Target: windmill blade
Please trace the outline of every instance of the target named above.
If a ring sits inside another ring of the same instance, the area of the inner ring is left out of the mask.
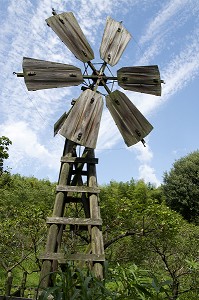
[[[136,143],[143,140],[145,136],[147,136],[153,128],[153,127],[146,119],[130,100],[125,94],[117,90],[108,95],[106,98],[106,104],[119,130],[127,146],[131,146]]]
[[[46,20],[47,23],[63,42],[77,58],[83,62],[87,62],[93,59],[94,59],[94,54],[88,42],[77,21],[75,17],[72,12],[64,12],[66,13],[59,14],[52,16],[47,19]]]
[[[160,79],[160,75],[159,70],[157,65],[153,65],[149,66],[144,66],[128,67],[124,67],[120,69],[117,71],[118,83],[122,88],[126,90],[130,90],[142,93],[150,94],[158,96],[161,96],[161,82],[164,82]]]
[[[131,38],[131,35],[124,27],[121,22],[114,21],[111,17],[107,17],[106,25],[105,28],[100,48],[100,56],[104,61],[112,66],[114,66],[119,60],[122,54]]]
[[[24,57],[23,60],[23,73],[25,82],[28,90],[31,91],[54,88],[73,86],[80,85],[83,81],[82,73],[80,69],[74,66],[65,64],[47,61]]]
[[[103,101],[102,96],[98,93],[88,89],[82,92],[80,96],[75,103],[73,107],[69,113],[64,123],[59,132],[62,135],[66,138],[76,143],[84,146],[90,148],[95,148],[96,146],[99,129],[100,123],[103,107]]]

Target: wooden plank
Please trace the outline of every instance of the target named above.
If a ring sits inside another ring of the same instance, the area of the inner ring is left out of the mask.
[[[112,66],[114,66],[119,60],[122,54],[131,38],[131,35],[124,27],[121,22],[114,21],[111,17],[107,17],[106,25],[105,28],[100,48],[100,57],[106,62]]]
[[[82,202],[82,198],[78,197],[74,197],[70,196],[67,195],[66,200],[65,199],[66,203],[78,203]]]
[[[118,70],[117,73],[118,80],[118,84],[124,89],[130,90],[142,93],[153,94],[151,95],[161,96],[161,82],[159,70],[157,65],[153,65],[151,66],[144,66],[128,67],[124,67]]]
[[[0,300],[34,300],[31,298],[20,297],[10,296],[0,296]]]
[[[100,191],[101,190],[97,187],[80,186],[71,186],[67,185],[63,186],[62,185],[58,185],[56,188],[56,191],[59,192],[74,192],[83,193],[81,192],[86,193],[97,193],[97,195]]]
[[[60,134],[66,138],[76,143],[84,146],[90,148],[95,148],[96,146],[99,129],[102,114],[103,106],[103,100],[101,95],[88,89],[86,91],[82,92],[80,96],[77,100],[60,130]]]
[[[49,224],[63,224],[68,225],[66,224],[77,225],[102,225],[102,220],[100,219],[82,218],[75,218],[57,217],[47,217],[47,221],[45,221]]]
[[[106,103],[109,110],[127,146],[130,146],[142,140],[145,136],[149,134],[153,127],[135,106],[125,94],[117,90],[107,96],[106,97]]]
[[[105,256],[104,254],[96,255],[98,254],[93,254],[77,253],[73,254],[55,253],[46,253],[39,256],[39,258],[43,260],[57,260],[62,264],[67,262],[68,261],[72,260],[89,261],[105,261]]]
[[[57,88],[63,87],[74,86],[81,84],[83,82],[83,78],[80,69],[72,65],[70,65],[41,60],[31,58],[23,57],[23,70],[25,83],[29,91],[33,91],[42,89]]]
[[[87,176],[88,174],[88,172],[83,170],[81,170],[81,176]],[[72,175],[76,175],[77,174],[76,170],[74,170],[70,173],[72,173]]]
[[[58,36],[62,41],[70,50],[77,58],[83,62],[87,62],[90,60],[94,59],[94,54],[87,40],[76,19],[72,12],[66,12],[64,13],[58,14],[47,19],[46,20],[47,23]]]
[[[64,112],[62,115],[57,121],[54,125],[54,137],[56,135],[62,126],[68,115],[68,113]]]
[[[85,163],[94,164],[98,164],[98,159],[96,158],[79,157],[78,157],[61,157],[61,162],[76,163]]]
[[[100,228],[96,226],[92,226],[91,229],[91,249],[93,254],[102,255],[104,255],[104,249],[102,233]],[[98,195],[94,194],[89,195],[90,211],[90,217],[95,219],[99,219],[101,218],[100,214],[99,199]],[[88,183],[89,187],[95,187],[97,186],[97,182],[96,167],[95,165],[89,165],[88,168]],[[100,262],[95,262],[93,267],[94,273],[97,278],[99,278],[103,279],[103,273],[104,275],[103,268],[103,264]],[[95,155],[94,150],[89,152],[89,157],[95,157]]]

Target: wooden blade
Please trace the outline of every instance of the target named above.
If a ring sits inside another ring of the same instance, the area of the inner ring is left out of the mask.
[[[54,136],[56,135],[64,123],[69,113],[64,112],[62,115],[57,121],[54,125]]]
[[[83,78],[80,69],[74,66],[65,64],[47,61],[24,57],[23,60],[23,69],[24,79],[28,90],[31,91],[54,88],[73,86],[79,85],[83,82]]]
[[[100,57],[106,62],[112,66],[114,66],[119,60],[122,54],[131,38],[131,35],[124,27],[121,22],[114,21],[111,17],[107,17],[106,25],[105,28],[101,44],[100,51]]]
[[[128,67],[124,67],[118,70],[117,73],[118,80],[118,84],[124,89],[130,90],[142,93],[150,94],[158,96],[161,96],[161,82],[159,70],[157,65],[153,65],[151,66],[144,66]]]
[[[90,148],[95,148],[96,146],[99,129],[102,112],[103,106],[103,100],[101,95],[88,89],[86,91],[82,92],[80,96],[75,103],[63,125],[61,128],[59,133],[68,139],[76,143],[84,146]]]
[[[87,62],[90,60],[94,59],[94,54],[88,42],[77,21],[75,17],[72,12],[66,12],[61,14],[55,15],[46,19],[47,23],[63,42],[77,58],[83,62]]]
[[[125,94],[117,90],[108,95],[106,98],[106,104],[119,130],[127,146],[130,146],[142,140],[145,136],[149,134],[153,127],[129,99]]]

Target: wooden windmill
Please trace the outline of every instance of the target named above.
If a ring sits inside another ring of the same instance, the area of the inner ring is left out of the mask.
[[[72,12],[57,14],[53,9],[53,16],[47,19],[47,23],[77,58],[84,63],[85,69],[83,73],[76,66],[23,57],[23,73],[16,73],[20,77],[24,77],[26,85],[29,91],[44,89],[81,85],[83,90],[78,99],[72,102],[72,106],[69,112],[64,114],[57,122],[54,128],[55,134],[58,132],[66,138],[63,155],[61,159],[61,165],[53,216],[47,219],[49,229],[45,252],[41,257],[43,261],[41,275],[43,287],[48,286],[50,282],[49,272],[56,269],[58,264],[65,264],[67,260],[71,260],[88,263],[97,277],[103,277],[104,248],[101,228],[102,222],[100,215],[99,200],[99,189],[97,184],[95,164],[99,163],[93,152],[96,146],[103,106],[103,95],[98,91],[99,86],[104,87],[107,94],[105,98],[107,106],[127,146],[135,144],[140,141],[144,142],[144,138],[149,134],[153,127],[123,92],[119,90],[111,91],[108,86],[109,81],[117,81],[119,86],[127,90],[161,96],[161,82],[158,66],[123,67],[117,71],[117,76],[106,76],[105,71],[107,65],[113,66],[117,64],[131,37],[130,33],[126,30],[122,23],[114,20],[110,17],[107,18],[106,24],[100,48],[100,56],[103,61],[100,68],[96,69],[95,64],[90,61],[94,59],[94,54],[75,17]],[[76,149],[77,144],[85,147],[82,156],[78,157]],[[72,245],[64,248],[64,239],[69,240]],[[92,74],[86,73],[89,67]]]

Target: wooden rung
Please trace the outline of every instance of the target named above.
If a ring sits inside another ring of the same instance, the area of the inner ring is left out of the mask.
[[[84,170],[81,171],[81,176],[88,176],[88,171]],[[73,174],[71,175],[74,175],[78,172],[75,170],[74,169],[71,173]]]
[[[85,261],[96,261],[101,262],[105,261],[105,255],[103,254],[98,255],[96,254],[91,254],[75,253],[77,254],[72,254],[68,255],[63,259],[58,260],[60,264],[64,264],[68,261],[74,260]]]
[[[61,162],[72,163],[83,163],[94,164],[98,164],[98,159],[96,158],[79,157],[78,157],[61,157]]]
[[[66,199],[66,203],[78,203],[82,202],[82,198],[78,197],[67,196]]]
[[[67,185],[65,186],[59,185],[56,187],[56,191],[59,192],[76,192],[83,193],[81,192],[90,193],[98,193],[96,194],[100,193],[100,189],[97,187],[80,186],[71,186]]]
[[[63,224],[68,225],[66,224],[73,225],[102,225],[102,220],[100,219],[82,218],[75,218],[57,217],[48,217],[47,219],[47,223],[50,224]]]
[[[91,261],[105,261],[105,255],[103,254],[93,254],[77,253],[73,254],[55,253],[46,253],[39,256],[39,258],[43,260],[59,260],[57,261],[61,264],[67,263],[65,262],[72,260]]]

